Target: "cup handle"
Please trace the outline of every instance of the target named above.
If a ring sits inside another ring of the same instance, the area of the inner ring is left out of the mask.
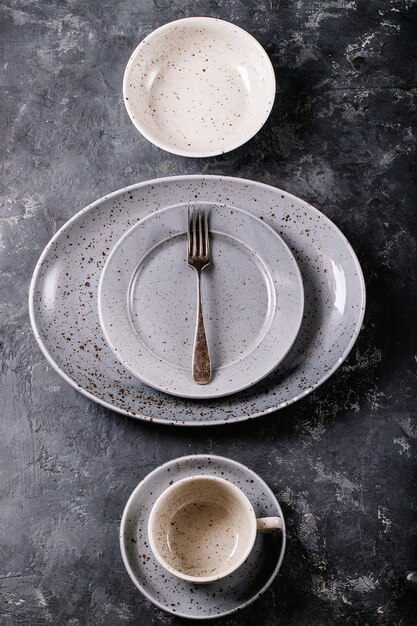
[[[256,520],[257,524],[257,533],[266,534],[276,532],[283,529],[283,519],[280,517],[267,517],[263,518],[259,518]]]

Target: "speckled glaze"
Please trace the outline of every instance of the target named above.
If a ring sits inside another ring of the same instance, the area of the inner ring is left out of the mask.
[[[165,24],[146,37],[135,50],[126,67],[123,85],[124,100],[128,112],[137,129],[151,142],[167,151],[177,154],[196,157],[211,156],[227,152],[246,142],[263,126],[272,108],[275,96],[275,77],[272,65],[264,49],[252,36],[234,24],[217,19],[205,17],[192,17]]]
[[[219,617],[239,610],[256,600],[271,584],[279,571],[285,552],[286,536],[284,519],[281,532],[256,537],[255,544],[246,561],[234,572],[222,580],[206,584],[197,584],[177,578],[161,566],[155,558],[149,545],[147,529],[150,514],[155,501],[170,486],[183,479],[192,476],[211,476],[225,479],[240,489],[249,500],[257,517],[277,516],[283,518],[281,509],[273,493],[260,477],[251,470],[237,462],[226,458],[210,455],[194,455],[172,460],[153,471],[138,485],[127,502],[122,518],[120,530],[120,545],[124,563],[133,582],[148,599],[164,610],[175,615],[193,619],[203,619]]]
[[[197,204],[210,214],[211,263],[201,276],[206,329],[213,369],[209,384],[199,385],[193,379],[191,367],[196,315],[196,274],[187,262],[187,205],[174,206],[154,213],[132,227],[113,249],[102,272],[98,293],[98,312],[105,338],[115,355],[128,370],[144,382],[162,391],[186,398],[213,398],[232,394],[250,386],[269,374],[286,355],[296,339],[302,319],[304,302],[302,278],[297,264],[290,250],[276,232],[261,220],[242,210],[214,204]]]
[[[146,182],[114,192],[83,209],[62,227],[47,246],[36,266],[30,289],[29,305],[32,327],[44,355],[65,380],[87,396],[109,408],[128,415],[161,423],[195,426],[235,422],[275,411],[305,396],[326,380],[341,364],[349,353],[360,331],[365,307],[365,288],[360,265],[349,243],[340,231],[327,217],[307,203],[277,188],[247,180],[214,176],[181,176]],[[97,286],[101,270],[112,247],[127,229],[140,219],[164,207],[190,201],[215,202],[245,209],[264,220],[277,231],[292,250],[302,273],[305,299],[303,320],[297,340],[280,366],[263,381],[231,397],[203,403],[169,396],[146,386],[126,371],[109,349],[102,334],[97,313]]]
[[[256,538],[256,518],[251,504],[243,492],[230,482],[218,477],[204,476],[188,477],[171,485],[156,501],[149,516],[148,533],[149,542],[154,555],[161,565],[180,578],[201,584],[219,580],[235,571],[244,561],[250,553]]]

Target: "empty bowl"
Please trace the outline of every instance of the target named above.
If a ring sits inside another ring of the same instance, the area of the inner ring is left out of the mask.
[[[133,123],[143,136],[157,146],[171,153],[193,157],[205,157],[217,155],[237,148],[256,134],[268,118],[273,105],[275,94],[275,75],[269,58],[262,46],[247,32],[231,23],[208,17],[194,17],[171,22],[159,28],[146,37],[135,50],[128,63],[124,75],[123,90],[125,105]]]

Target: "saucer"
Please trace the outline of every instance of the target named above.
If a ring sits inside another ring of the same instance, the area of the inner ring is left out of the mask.
[[[166,393],[185,398],[204,399],[227,396],[249,387],[269,374],[283,359],[295,341],[302,321],[304,296],[302,278],[293,254],[278,234],[260,219],[245,211],[213,203],[193,203],[209,213],[210,235],[210,265],[201,273],[202,293],[205,324],[213,371],[209,384],[199,385],[193,380],[191,367],[196,318],[196,279],[194,270],[187,264],[187,235],[188,205],[184,204],[157,211],[133,226],[119,241],[110,253],[101,275],[98,292],[98,313],[104,336],[110,348],[126,369],[145,383]]]
[[[156,560],[148,543],[147,532],[149,516],[154,503],[163,491],[176,482],[190,476],[207,475],[220,477],[231,482],[242,490],[252,504],[257,517],[283,516],[279,503],[269,487],[256,473],[234,460],[212,455],[191,455],[172,460],[152,471],[135,489],[127,502],[122,518],[120,532],[120,545],[124,563],[133,582],[143,594],[158,607],[174,615],[191,619],[203,619],[219,617],[233,613],[251,604],[271,585],[281,566],[284,556],[286,540],[285,523],[282,532],[257,536],[253,550],[241,567],[232,574],[214,583],[196,584],[177,578],[162,567]]]
[[[193,157],[205,157],[217,155],[237,148],[256,134],[269,116],[275,97],[275,75],[270,59],[260,44],[247,32],[231,23],[208,17],[191,17],[166,24],[149,34],[134,51],[126,67],[123,85],[124,101],[131,120],[144,137],[159,147],[171,153]]]

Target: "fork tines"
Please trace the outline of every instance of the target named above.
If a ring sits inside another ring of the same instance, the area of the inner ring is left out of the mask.
[[[208,219],[208,215],[206,211],[192,207],[188,207],[188,252],[189,262],[192,260],[208,260],[209,256],[209,240]]]

